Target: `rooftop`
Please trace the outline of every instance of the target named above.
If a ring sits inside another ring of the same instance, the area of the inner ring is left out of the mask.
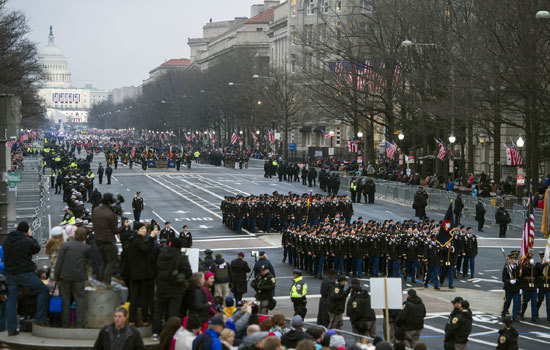
[[[191,60],[189,59],[183,58],[185,59],[171,59],[161,64],[161,66],[173,66],[186,67],[190,65],[191,64]]]
[[[251,18],[244,23],[246,24],[268,24],[273,20],[274,16],[274,11],[275,9],[273,7]]]

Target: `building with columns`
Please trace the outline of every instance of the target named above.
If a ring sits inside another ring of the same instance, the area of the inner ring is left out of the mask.
[[[102,102],[108,100],[110,95],[108,91],[98,90],[87,84],[84,88],[74,87],[71,82],[71,75],[68,63],[63,53],[55,44],[55,37],[51,25],[48,40],[48,44],[39,51],[39,61],[45,73],[45,78],[41,83],[39,94],[43,102],[47,118],[53,122],[74,123],[78,124],[87,123],[88,113],[94,105]]]

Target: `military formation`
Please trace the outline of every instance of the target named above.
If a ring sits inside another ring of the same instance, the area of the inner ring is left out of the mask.
[[[349,224],[353,215],[353,206],[348,196],[335,196],[304,194],[300,195],[291,193],[284,195],[275,192],[271,195],[266,194],[255,196],[226,196],[221,203],[221,210],[223,217],[223,223],[237,232],[241,232],[243,228],[253,233],[259,230],[266,232],[284,232],[289,225],[300,227],[302,224],[309,223],[316,225],[327,218],[341,218]]]

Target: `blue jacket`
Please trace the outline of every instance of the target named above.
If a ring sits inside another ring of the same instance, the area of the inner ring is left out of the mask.
[[[195,338],[193,342],[192,350],[222,350],[222,346],[219,337],[218,333],[210,329],[209,329],[204,333]]]

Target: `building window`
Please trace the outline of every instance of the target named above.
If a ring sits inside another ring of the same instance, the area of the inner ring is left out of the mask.
[[[290,63],[290,71],[291,73],[295,73],[296,67],[295,63],[296,62],[292,61]]]
[[[291,13],[291,16],[296,16],[296,0],[292,0],[290,1],[291,5],[290,9]]]
[[[321,5],[321,12],[325,14],[328,13],[329,9],[329,0],[322,0]]]
[[[290,39],[291,44],[296,44],[296,35],[295,26],[291,26]]]
[[[361,12],[366,13],[372,13],[373,11],[373,7],[371,3],[371,0],[361,0]]]
[[[256,28],[256,31],[259,32],[263,31],[263,28]]]
[[[315,10],[315,0],[307,0],[307,15],[313,15]]]
[[[342,10],[342,5],[343,1],[341,0],[337,0],[336,3],[336,10],[337,12],[341,12]]]

